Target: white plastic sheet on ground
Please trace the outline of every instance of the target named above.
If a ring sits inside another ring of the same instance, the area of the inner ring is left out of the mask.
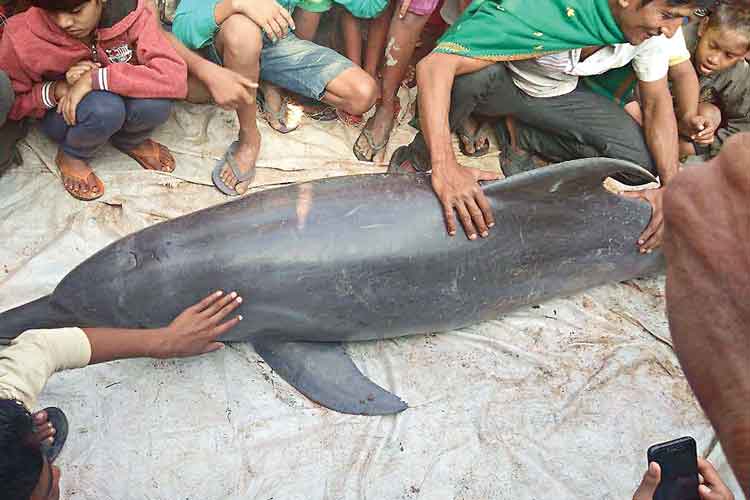
[[[63,407],[71,421],[70,437],[60,460],[64,499],[308,500],[369,499],[629,499],[645,468],[645,450],[650,444],[689,434],[697,439],[700,454],[709,455],[741,499],[712,430],[693,397],[671,347],[665,315],[662,277],[605,286],[570,298],[551,301],[490,322],[454,332],[348,345],[349,352],[364,373],[408,402],[411,408],[396,417],[360,417],[337,414],[310,402],[273,373],[248,344],[237,344],[201,358],[167,361],[140,359],[108,363],[53,376],[39,402]],[[236,132],[234,115],[208,106],[178,106],[171,121],[155,135],[175,152],[178,168],[173,175],[142,171],[133,161],[109,147],[93,164],[106,186],[106,196],[92,203],[78,202],[63,191],[54,163],[55,146],[34,130],[22,147],[25,163],[0,177],[0,311],[50,292],[69,270],[106,244],[143,227],[227,200],[210,184],[210,170]],[[283,136],[262,125],[263,147],[259,162],[258,189],[321,177],[385,171],[385,163],[356,163],[350,149],[359,131],[337,123],[321,124],[307,121],[299,131]],[[415,133],[406,123],[410,110],[407,106],[385,157]],[[496,151],[479,163],[496,169]]]

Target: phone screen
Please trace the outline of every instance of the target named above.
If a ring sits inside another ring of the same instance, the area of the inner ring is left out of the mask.
[[[661,470],[661,481],[654,497],[655,500],[699,500],[696,450],[694,441],[690,439],[680,443],[672,442],[654,449],[650,459],[659,463]]]

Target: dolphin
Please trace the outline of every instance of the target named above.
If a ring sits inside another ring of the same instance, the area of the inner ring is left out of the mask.
[[[246,319],[225,336],[223,341],[249,341],[272,369],[304,395],[327,408],[347,414],[380,415],[399,413],[408,407],[404,401],[364,377],[343,348],[345,342],[385,339],[455,329],[498,317],[517,308],[606,283],[650,274],[662,268],[661,254],[640,255],[634,242],[650,219],[651,209],[647,203],[618,196],[603,188],[603,179],[618,172],[655,180],[651,174],[636,165],[612,159],[592,158],[552,165],[483,185],[497,220],[488,237],[475,241],[447,235],[441,209],[427,176],[371,174],[326,179],[269,190],[148,227],[112,243],[74,268],[49,295],[0,314],[0,338],[11,339],[27,329],[71,326],[158,327],[169,323],[184,307],[209,293],[218,284],[247,298],[239,309]]]

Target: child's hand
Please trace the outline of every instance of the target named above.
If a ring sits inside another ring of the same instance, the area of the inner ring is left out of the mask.
[[[82,76],[90,71],[97,69],[101,66],[100,63],[96,63],[92,61],[85,60],[77,63],[70,67],[66,73],[66,80],[69,85],[74,85],[80,78]]]
[[[698,144],[709,145],[714,142],[716,130],[720,124],[719,123],[715,123],[707,117],[699,115],[694,115],[694,116],[687,118],[682,125],[682,133]]]
[[[55,82],[54,87],[54,93],[55,101],[59,103],[68,93],[70,89],[70,85],[64,80],[60,80]]]
[[[158,352],[153,353],[153,357],[166,358],[191,356],[214,351],[223,347],[223,343],[216,341],[219,337],[241,322],[242,316],[235,316],[228,320],[222,321],[243,302],[236,292],[226,294],[220,291],[215,292],[198,303],[186,309],[167,327],[160,331],[163,335]]]
[[[62,113],[65,121],[69,126],[76,126],[76,110],[81,101],[86,95],[93,90],[90,71],[81,76],[68,92],[58,103],[57,112]]]
[[[278,4],[276,0],[252,0],[252,3],[245,0],[236,0],[240,2],[237,10],[249,18],[264,31],[267,36],[274,42],[285,37],[289,30],[295,30],[295,25],[292,16],[285,8]]]

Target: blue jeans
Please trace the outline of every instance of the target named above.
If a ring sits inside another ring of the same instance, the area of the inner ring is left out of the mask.
[[[293,32],[289,32],[285,37],[274,43],[264,33],[262,50],[260,56],[260,79],[270,82],[280,87],[309,98],[320,100],[323,96],[329,83],[346,70],[354,66],[353,62],[330,48],[320,46],[310,41],[299,39]],[[203,57],[219,65],[223,65],[223,60],[212,40],[210,43],[199,51]]]
[[[172,101],[164,99],[144,99],[123,97],[106,91],[92,91],[80,102],[76,110],[76,125],[71,127],[65,123],[63,116],[54,109],[47,112],[41,123],[42,131],[61,146],[65,153],[75,158],[86,160],[93,158],[99,148],[109,141],[117,148],[126,151],[134,148],[147,139],[156,127],[166,122],[171,112]]]

